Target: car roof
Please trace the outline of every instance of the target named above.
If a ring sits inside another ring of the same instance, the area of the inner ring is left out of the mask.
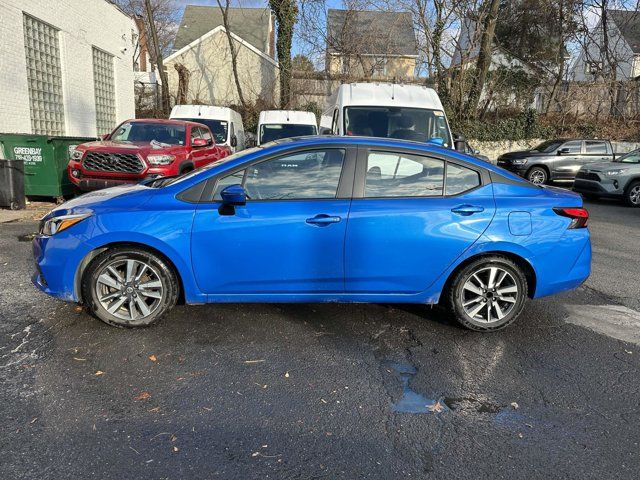
[[[174,118],[177,119],[187,117],[191,118],[200,117],[204,119],[217,120],[229,120],[232,115],[238,115],[238,113],[228,107],[205,105],[174,105],[170,114],[170,118]]]
[[[317,125],[317,120],[314,112],[290,110],[268,110],[266,111],[262,111],[259,116],[259,124],[271,124],[275,123],[279,124],[284,123],[310,125]]]
[[[418,108],[422,108],[438,110],[444,110],[441,101],[434,89],[420,85],[409,85],[386,83],[352,83],[341,85],[338,90],[336,102],[334,103],[344,106],[370,106]]]

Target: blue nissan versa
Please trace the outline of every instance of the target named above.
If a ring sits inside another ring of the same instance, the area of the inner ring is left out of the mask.
[[[463,326],[476,330],[495,330],[510,324],[521,312],[528,297],[537,298],[577,287],[589,276],[591,251],[586,212],[579,195],[565,190],[533,185],[498,167],[435,145],[388,139],[353,137],[306,137],[282,140],[237,154],[180,177],[156,179],[143,184],[117,187],[85,194],[55,209],[44,217],[33,245],[37,269],[32,281],[44,292],[64,300],[84,303],[97,318],[115,326],[145,326],[155,322],[182,297],[188,303],[223,302],[400,302],[424,304],[446,303]]]

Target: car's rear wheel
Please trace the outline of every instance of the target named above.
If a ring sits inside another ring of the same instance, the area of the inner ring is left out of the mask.
[[[143,250],[126,247],[116,247],[100,254],[90,263],[83,276],[82,285],[83,297],[91,313],[107,324],[123,327],[139,327],[148,326],[158,321],[177,301],[179,290],[178,280],[171,266],[160,256]]]
[[[520,314],[527,300],[528,289],[526,277],[522,271],[513,261],[501,256],[492,256],[478,259],[461,269],[455,276],[449,287],[448,300],[451,309],[457,321],[466,328],[478,331],[494,331],[505,327],[514,321]]]
[[[634,181],[627,189],[625,195],[625,200],[628,205],[634,207],[640,207],[640,181]]]
[[[545,168],[539,167],[532,167],[527,173],[527,180],[532,183],[538,185],[542,185],[548,183],[548,174]]]

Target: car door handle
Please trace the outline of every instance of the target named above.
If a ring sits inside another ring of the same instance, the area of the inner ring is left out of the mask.
[[[466,205],[460,205],[455,207],[451,209],[452,212],[463,216],[467,216],[471,215],[475,213],[479,213],[484,211],[484,207],[464,204]]]
[[[314,217],[306,219],[306,223],[313,225],[322,226],[327,226],[331,224],[337,223],[341,221],[341,216],[332,216],[324,214],[319,214]]]

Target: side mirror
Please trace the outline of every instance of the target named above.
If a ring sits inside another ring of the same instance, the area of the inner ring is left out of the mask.
[[[433,137],[428,140],[428,143],[431,143],[439,146],[443,146],[444,144],[444,139],[443,139],[439,137]]]
[[[203,147],[211,145],[211,141],[207,139],[201,138],[197,138],[192,140],[192,146],[195,147]]]
[[[570,154],[570,149],[568,148],[562,148],[557,151],[557,155],[566,155]]]
[[[230,140],[230,144],[232,147],[236,147],[237,145],[237,139],[236,135],[232,135]]]
[[[468,149],[467,139],[463,136],[458,134],[454,134],[453,142],[454,144],[454,150],[455,150],[462,153],[466,153]]]
[[[242,206],[246,204],[246,193],[242,185],[238,184],[234,184],[226,187],[221,192],[221,196],[223,204],[231,206]]]

